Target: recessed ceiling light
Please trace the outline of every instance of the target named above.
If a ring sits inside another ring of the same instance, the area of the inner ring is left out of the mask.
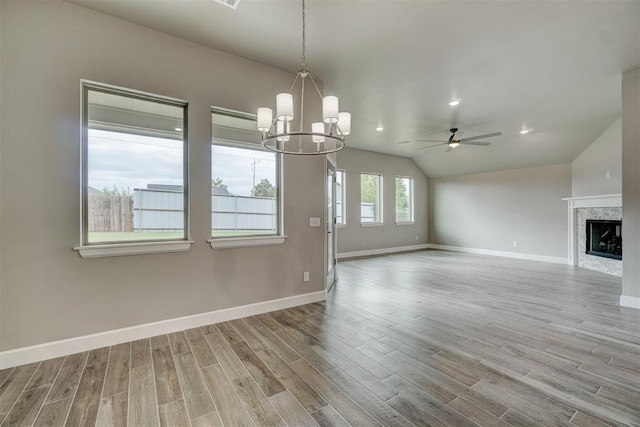
[[[384,127],[380,125],[376,127],[376,131],[379,131],[377,132],[383,131],[384,128],[382,128]]]
[[[179,127],[175,127],[174,130],[178,132],[181,132],[183,129]]]
[[[520,134],[528,134],[530,131],[530,129],[522,129],[520,132]]]
[[[454,98],[449,101],[449,105],[452,106],[456,106],[460,104],[460,100]]]

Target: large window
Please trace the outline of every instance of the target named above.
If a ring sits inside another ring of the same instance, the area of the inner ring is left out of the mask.
[[[382,176],[378,174],[361,173],[361,224],[379,224],[383,222],[382,202],[383,198],[382,185]]]
[[[187,106],[184,102],[128,90],[84,82],[83,87],[83,160],[82,247],[101,244],[187,240],[187,202],[185,194],[187,162],[186,149],[186,122]]]
[[[401,177],[395,176],[395,219],[396,223],[401,224],[414,223],[414,179],[410,177]]]
[[[339,225],[346,225],[346,176],[344,170],[336,170],[336,223]]]
[[[280,235],[280,209],[279,198],[280,186],[279,155],[270,151],[264,150],[260,143],[260,135],[256,130],[255,116],[216,108],[212,110],[211,191],[211,219],[213,239],[241,237],[257,237]]]

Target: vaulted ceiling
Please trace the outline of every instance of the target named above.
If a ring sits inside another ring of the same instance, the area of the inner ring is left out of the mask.
[[[307,65],[316,78],[324,82],[325,93],[339,95],[342,109],[353,112],[353,127],[347,146],[413,158],[429,177],[434,177],[571,162],[621,115],[620,73],[640,66],[640,0],[549,1],[307,0]],[[240,0],[236,11],[211,0],[66,0],[82,6],[281,69],[295,73],[301,65],[301,2],[296,0]],[[487,147],[461,147],[446,153],[446,146],[415,150],[429,144],[414,142],[418,139],[447,139],[453,125],[463,130],[465,137],[499,131],[504,135],[488,139],[492,144]],[[456,108],[448,106],[451,97],[462,101]],[[527,136],[518,133],[524,128],[532,130]],[[380,132],[374,130],[379,124],[385,128]]]

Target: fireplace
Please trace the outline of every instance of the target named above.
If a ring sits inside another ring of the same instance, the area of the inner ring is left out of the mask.
[[[594,220],[586,219],[586,254],[619,260],[622,260],[622,222],[619,220]]]
[[[568,201],[569,245],[569,263],[581,267],[620,277],[623,275],[623,260],[610,257],[596,256],[589,253],[593,248],[590,241],[587,247],[587,237],[588,233],[587,220],[592,221],[596,220],[603,221],[616,221],[619,226],[623,218],[622,194],[610,194],[608,195],[575,197],[564,199]],[[596,249],[600,248],[599,241]]]

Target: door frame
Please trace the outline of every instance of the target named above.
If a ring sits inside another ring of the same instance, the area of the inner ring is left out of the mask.
[[[324,278],[326,293],[330,292],[338,279],[337,264],[337,230],[336,217],[337,213],[336,208],[336,179],[337,161],[335,155],[327,155],[326,157],[324,172],[324,206],[325,214],[324,229],[325,233],[324,244],[324,269],[325,273]],[[328,184],[329,169],[333,170],[332,189],[332,219],[327,218],[327,211],[329,199],[328,194],[329,189]],[[333,237],[332,242],[333,248],[332,252],[333,256],[333,281],[329,284],[329,256],[328,237],[330,231]]]

